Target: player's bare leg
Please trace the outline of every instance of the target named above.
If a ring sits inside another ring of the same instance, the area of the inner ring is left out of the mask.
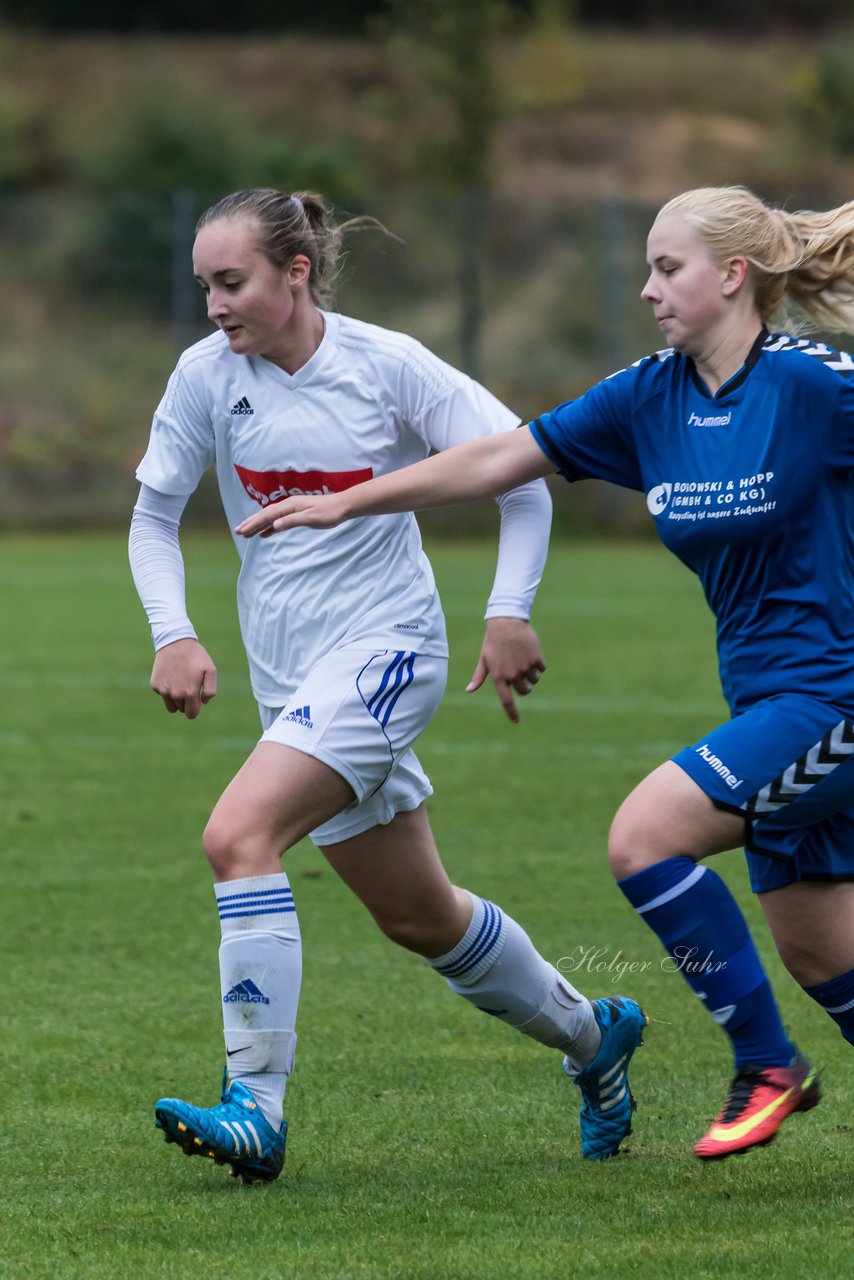
[[[698,859],[744,843],[743,818],[715,807],[703,790],[674,761],[666,762],[641,782],[620,808],[612,826],[609,849],[610,863],[623,893],[668,950],[674,966],[732,1041],[736,1072],[723,1108],[694,1151],[701,1159],[719,1159],[770,1143],[788,1114],[814,1106],[820,1095],[817,1075],[786,1035],[771,989],[742,914],[724,881]]]
[[[599,1160],[615,1154],[631,1129],[633,1102],[627,1079],[628,1062],[639,1044],[646,1019],[635,1002],[618,996],[591,1003],[540,955],[523,929],[498,906],[450,883],[435,845],[423,805],[409,813],[399,813],[392,821],[339,844],[324,847],[324,854],[340,876],[366,905],[380,928],[395,942],[423,956],[456,993],[481,1010],[564,1055],[565,1069],[581,1088],[583,1099],[581,1118],[582,1150],[586,1158]]]

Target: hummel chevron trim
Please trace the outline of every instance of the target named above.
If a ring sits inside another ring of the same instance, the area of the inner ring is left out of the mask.
[[[771,335],[762,348],[769,351],[800,350],[804,354],[818,359],[829,368],[846,376],[854,376],[854,357],[850,353],[833,348],[822,342],[809,338],[799,338],[789,335]]]
[[[741,809],[751,815],[773,813],[809,790],[842,763],[854,755],[854,723],[844,719],[782,773],[742,805]]]

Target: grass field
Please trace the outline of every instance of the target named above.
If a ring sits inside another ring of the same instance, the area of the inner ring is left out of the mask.
[[[451,997],[421,962],[384,941],[307,842],[288,859],[306,950],[298,1059],[285,1110],[290,1124],[288,1163],[279,1183],[245,1188],[206,1160],[187,1161],[153,1129],[152,1100],[164,1093],[217,1101],[222,1058],[216,961],[218,930],[199,831],[219,790],[254,743],[256,723],[233,613],[234,557],[225,537],[195,532],[186,540],[191,612],[220,669],[220,695],[194,724],[166,715],[147,687],[150,655],[146,623],[130,584],[122,534],[0,539],[2,879],[0,934],[9,1010],[3,1021],[1,1280],[175,1280],[199,1276],[237,1280],[549,1280],[648,1277],[832,1278],[851,1275],[854,1243],[850,1214],[854,1153],[849,1054],[835,1028],[786,976],[775,956],[736,852],[716,861],[749,913],[791,1031],[824,1072],[826,1100],[817,1111],[789,1122],[775,1146],[719,1165],[701,1166],[689,1151],[722,1100],[731,1070],[725,1041],[677,977],[661,972],[659,947],[612,887],[603,853],[610,815],[623,793],[653,765],[721,717],[707,611],[695,584],[654,545],[583,543],[555,545],[534,618],[550,667],[514,729],[489,693],[463,694],[477,652],[492,551],[488,544],[437,542],[430,547],[448,616],[454,654],[448,697],[419,750],[437,789],[430,813],[452,877],[504,905],[589,996],[622,990],[640,999],[653,1021],[632,1073],[639,1106],[628,1154],[602,1166],[582,1163],[577,1148],[577,1096],[552,1054]],[[621,960],[635,970],[616,981]]]

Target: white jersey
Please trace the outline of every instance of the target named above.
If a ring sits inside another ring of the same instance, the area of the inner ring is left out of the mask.
[[[375,476],[391,472],[465,440],[517,427],[520,419],[477,383],[433,355],[413,338],[324,311],[325,333],[313,357],[292,376],[264,358],[234,354],[220,331],[183,353],[155,415],[149,446],[136,474],[140,482],[164,495],[189,496],[208,467],[215,463],[225,512],[231,529],[259,507],[291,494],[340,491]],[[265,706],[281,706],[317,658],[341,646],[404,650],[439,656],[448,654],[444,621],[432,573],[413,514],[361,517],[330,530],[294,529],[267,539],[233,538],[242,562],[238,583],[238,610],[255,698]]]

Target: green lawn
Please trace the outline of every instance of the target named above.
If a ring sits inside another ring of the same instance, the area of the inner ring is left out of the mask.
[[[206,1160],[187,1161],[154,1130],[152,1100],[164,1093],[217,1101],[222,1058],[216,959],[218,925],[199,835],[212,802],[256,739],[256,720],[233,614],[234,555],[225,536],[195,533],[186,542],[192,615],[220,670],[220,694],[194,724],[167,715],[147,686],[151,657],[145,620],[128,577],[123,535],[0,538],[0,702],[2,866],[0,933],[8,1003],[2,1040],[0,1280],[176,1280],[200,1276],[233,1280],[553,1280],[633,1277],[843,1277],[854,1271],[850,1208],[854,1155],[848,1051],[837,1030],[783,973],[735,852],[716,860],[748,912],[790,1028],[824,1072],[826,1100],[818,1110],[788,1122],[775,1146],[719,1165],[701,1166],[690,1149],[721,1102],[731,1072],[725,1040],[677,977],[661,972],[659,946],[612,886],[603,855],[610,815],[622,796],[648,769],[724,715],[715,680],[710,619],[695,583],[656,546],[584,542],[555,544],[535,617],[550,669],[513,728],[489,692],[463,693],[476,657],[493,552],[488,544],[437,542],[430,548],[448,614],[454,656],[447,699],[419,750],[437,789],[430,814],[452,878],[499,902],[529,930],[541,950],[591,996],[621,990],[640,999],[653,1020],[632,1074],[639,1107],[629,1153],[603,1166],[584,1164],[577,1151],[577,1093],[559,1071],[559,1058],[451,997],[423,963],[386,942],[306,841],[288,859],[306,950],[298,1059],[286,1106],[290,1129],[286,1174],[276,1185],[245,1187]]]

